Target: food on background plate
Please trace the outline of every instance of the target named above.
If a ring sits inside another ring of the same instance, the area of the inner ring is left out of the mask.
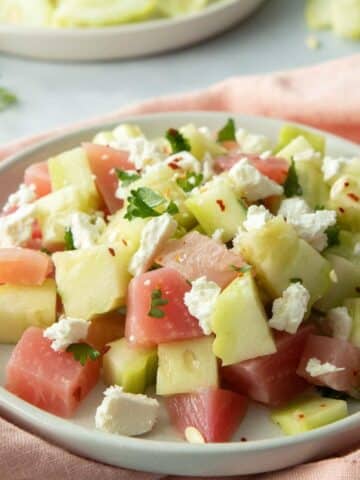
[[[0,23],[38,27],[72,28],[77,27],[84,28],[88,27],[93,28],[106,27],[145,21],[160,18],[172,18],[200,12],[210,4],[220,0],[103,0],[95,2],[91,0],[2,0],[0,7]]]
[[[269,408],[269,416],[288,435],[317,428],[347,416],[347,400],[360,399],[360,159],[327,156],[324,136],[292,125],[283,126],[276,146],[265,136],[238,128],[231,118],[215,133],[204,126],[186,125],[178,129],[170,126],[161,138],[147,138],[138,126],[122,124],[112,131],[99,132],[92,141],[26,168],[23,182],[5,204],[0,221],[0,342],[16,344],[6,368],[6,388],[26,401],[59,416],[70,417],[100,378],[107,385],[102,403],[94,414],[96,427],[108,433],[139,436],[156,428],[161,398],[168,411],[169,420],[185,440],[195,443],[230,441],[245,416],[249,402],[259,402]]]

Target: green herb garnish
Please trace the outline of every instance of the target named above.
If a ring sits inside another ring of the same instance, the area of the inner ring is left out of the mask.
[[[242,265],[241,267],[237,267],[236,265],[232,264],[231,263],[230,268],[233,270],[239,273],[241,273],[243,274],[251,270],[252,270],[253,267],[251,265],[247,264]]]
[[[284,184],[283,184],[285,196],[289,198],[289,197],[298,196],[302,195],[303,191],[301,185],[300,185],[297,173],[294,160],[292,160],[289,169],[287,177]]]
[[[124,188],[128,186],[135,181],[141,178],[141,176],[135,173],[130,173],[126,171],[119,169],[116,168],[115,171],[117,176],[120,181],[121,179],[121,184]]]
[[[149,316],[156,318],[163,318],[165,315],[164,311],[157,307],[159,307],[165,305],[166,305],[170,302],[166,299],[162,298],[162,294],[161,289],[157,289],[152,292],[151,297],[151,307],[149,312],[148,313]]]
[[[299,283],[303,284],[303,282],[301,278],[293,277],[295,278],[291,278],[290,281],[290,283]]]
[[[193,189],[201,184],[203,180],[203,175],[200,173],[198,174],[194,172],[186,172],[186,176],[181,178],[181,177],[176,180],[176,183],[181,187],[183,191],[187,193],[193,190]]]
[[[64,239],[65,243],[65,249],[68,250],[75,250],[73,235],[71,229],[72,228],[66,228],[65,231]]]
[[[235,123],[233,119],[229,118],[227,122],[223,128],[218,132],[217,139],[218,142],[231,141],[235,141],[236,139],[236,134]]]
[[[89,345],[85,343],[75,343],[71,345],[67,348],[67,352],[69,352],[73,354],[75,360],[80,362],[83,366],[85,365],[88,359],[95,361],[95,360],[101,356],[100,352],[93,348]]]
[[[3,87],[0,87],[0,112],[5,110],[12,105],[18,102],[16,95],[15,95],[7,89]]]
[[[349,399],[351,397],[346,393],[337,391],[329,387],[323,386],[317,386],[316,389],[321,396],[328,398],[336,399],[345,400]]]
[[[145,187],[141,187],[135,190],[131,190],[130,195],[127,200],[128,202],[127,210],[124,218],[131,220],[136,217],[143,218],[154,217],[159,216],[163,213],[168,213],[172,215],[178,213],[179,210],[176,204],[172,201],[168,202],[166,208],[161,212],[157,211],[155,208],[162,206],[167,202],[165,198],[160,195],[149,188]]]
[[[327,236],[328,243],[327,247],[329,248],[330,247],[335,246],[340,244],[340,226],[337,224],[328,227],[325,232]]]
[[[166,138],[169,142],[171,146],[172,152],[174,154],[184,151],[189,151],[191,150],[191,146],[189,142],[179,131],[179,130],[172,128],[170,128],[166,133]]]

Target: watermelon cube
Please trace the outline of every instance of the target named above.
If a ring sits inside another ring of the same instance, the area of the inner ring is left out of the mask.
[[[206,388],[193,393],[170,396],[166,400],[166,406],[173,424],[180,434],[184,436],[186,428],[193,427],[197,429],[201,434],[206,442],[225,442],[229,441],[244,417],[247,409],[248,402],[245,396],[227,390],[216,388]]]
[[[38,407],[62,417],[70,417],[85,397],[98,381],[100,369],[99,361],[88,360],[84,366],[74,359],[72,354],[67,352],[57,352],[52,349],[50,340],[44,338],[42,329],[37,327],[30,327],[24,333],[13,351],[6,368],[6,389],[26,401]]]

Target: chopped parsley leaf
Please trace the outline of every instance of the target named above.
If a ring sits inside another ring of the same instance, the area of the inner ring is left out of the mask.
[[[17,103],[18,99],[17,99],[16,95],[15,95],[7,89],[3,87],[0,87],[0,112],[5,110],[12,105],[16,103]]]
[[[121,184],[124,188],[128,186],[135,181],[141,178],[141,176],[135,173],[130,173],[126,171],[119,169],[116,168],[115,171],[117,176],[120,181],[121,179]]]
[[[186,172],[186,176],[181,178],[181,177],[176,180],[176,183],[181,187],[183,191],[187,193],[193,190],[193,189],[201,184],[203,180],[203,175],[200,173],[198,174],[194,172]]]
[[[65,231],[64,239],[65,243],[65,249],[68,250],[75,250],[74,242],[72,233],[71,228],[67,228]]]
[[[303,193],[301,185],[300,185],[296,169],[294,160],[292,160],[291,163],[285,183],[283,184],[285,196],[289,198],[295,196],[299,196]]]
[[[144,218],[160,216],[161,214],[166,212],[172,215],[178,213],[178,206],[172,201],[168,202],[167,206],[164,211],[160,212],[154,208],[164,205],[166,203],[166,199],[151,189],[146,187],[141,187],[135,190],[131,190],[130,195],[128,198],[128,204],[126,213],[124,217],[129,220],[137,217]]]
[[[83,366],[85,365],[88,359],[95,361],[96,359],[100,357],[100,352],[93,348],[89,345],[85,343],[75,343],[71,345],[67,348],[67,352],[69,352],[73,354],[75,360],[80,362]]]
[[[328,244],[328,248],[334,246],[339,245],[340,243],[340,226],[337,224],[328,227],[325,232],[327,236]]]
[[[219,131],[217,137],[218,142],[231,141],[235,141],[236,139],[235,123],[233,119],[231,118],[230,117],[224,127],[220,130]]]
[[[169,142],[171,146],[172,152],[174,154],[184,151],[189,151],[191,150],[191,146],[189,142],[179,131],[179,130],[172,128],[170,128],[166,133],[166,138]]]
[[[165,315],[164,311],[157,307],[159,307],[165,305],[166,305],[170,302],[166,299],[162,298],[162,294],[161,289],[157,289],[152,292],[151,297],[151,307],[148,313],[149,316],[156,318],[163,318]]]

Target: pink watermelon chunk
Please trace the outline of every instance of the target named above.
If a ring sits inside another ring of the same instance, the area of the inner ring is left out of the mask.
[[[41,285],[52,271],[53,267],[50,257],[44,253],[34,250],[22,248],[0,248],[0,283],[9,283],[15,285]]]
[[[228,390],[216,388],[210,388],[187,394],[182,394],[171,396],[166,399],[166,406],[173,424],[183,437],[186,427],[194,427],[199,430],[206,442],[225,442],[229,441],[244,417],[247,409],[248,402],[246,397]]]
[[[102,196],[107,207],[111,213],[114,213],[123,206],[123,200],[116,198],[115,195],[119,182],[115,170],[117,168],[121,170],[125,170],[134,169],[134,165],[128,160],[128,152],[117,150],[106,146],[89,143],[82,144],[87,154],[91,169],[96,177],[96,184],[99,191]]]
[[[127,311],[125,333],[126,337],[130,343],[145,346],[152,346],[158,344],[177,340],[195,338],[204,335],[197,320],[189,312],[184,302],[184,295],[191,287],[180,273],[170,268],[160,268],[138,276],[131,280],[128,291]],[[150,314],[152,306],[152,294],[161,291],[161,299],[168,303],[157,306],[161,313],[157,312]]]
[[[322,336],[310,335],[306,343],[297,372],[302,377],[310,383],[315,385],[326,386],[336,390],[350,393],[360,388],[360,349],[348,342],[340,339]],[[312,358],[316,358],[322,363],[328,362],[336,366],[345,368],[343,371],[335,372],[313,377],[306,371],[307,362]]]
[[[194,231],[186,235],[180,239],[170,240],[162,250],[160,255],[155,261],[161,265],[172,268],[180,272],[188,280],[192,281],[202,276],[206,276],[207,279],[216,282],[222,289],[237,277],[237,273],[232,266],[241,267],[245,263],[241,256],[228,249],[222,244],[213,239]]]
[[[26,401],[42,409],[62,417],[70,417],[85,397],[98,381],[100,370],[100,365],[99,361],[88,360],[84,366],[74,359],[72,354],[67,352],[55,352],[51,347],[51,342],[43,336],[43,330],[37,327],[31,327],[26,330],[13,351],[6,368],[6,388],[11,392]]]
[[[276,353],[245,361],[222,368],[221,373],[222,377],[231,388],[259,402],[272,406],[278,406],[286,403],[298,394],[305,390],[308,385],[305,381],[296,374],[296,371],[308,337],[314,331],[313,327],[310,326],[301,328],[295,335],[278,332],[274,333],[277,349]]]
[[[51,192],[51,184],[47,162],[40,162],[31,165],[25,170],[24,179],[24,183],[28,185],[34,184],[36,188],[36,193],[38,197],[45,196]]]

